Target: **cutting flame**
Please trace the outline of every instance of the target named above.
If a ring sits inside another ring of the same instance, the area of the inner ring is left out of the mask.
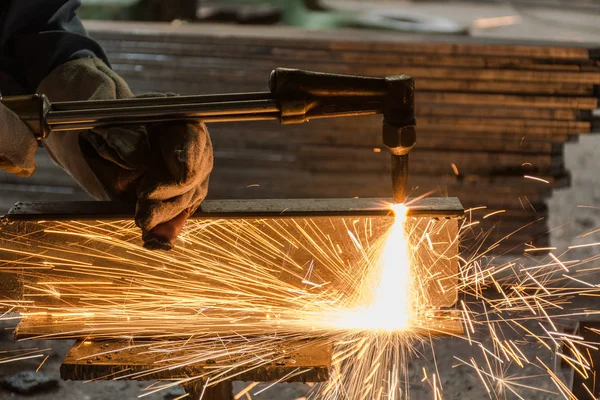
[[[333,319],[333,323],[337,328],[393,332],[403,331],[409,329],[414,319],[415,311],[413,278],[410,253],[406,232],[407,207],[402,204],[397,204],[392,206],[396,217],[384,243],[376,263],[376,268],[373,268],[366,280],[362,291],[366,296],[357,307],[345,310]]]
[[[394,210],[396,217],[395,222],[391,229],[383,250],[379,263],[381,269],[373,302],[369,305],[368,310],[370,317],[366,324],[369,329],[375,329],[379,328],[388,331],[403,330],[409,328],[414,311],[413,296],[413,280],[409,248],[405,227],[407,209],[403,204],[394,205]]]

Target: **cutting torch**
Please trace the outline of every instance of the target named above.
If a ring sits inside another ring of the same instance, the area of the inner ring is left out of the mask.
[[[408,154],[416,142],[414,107],[414,81],[410,76],[402,75],[380,78],[323,73],[283,68],[277,68],[271,72],[269,80],[269,91],[259,92],[188,96],[149,97],[126,99],[89,101],[52,102],[43,94],[4,97],[1,101],[26,123],[39,140],[57,132],[78,131],[127,124],[142,124],[180,120],[199,120],[205,123],[276,120],[283,124],[300,124],[315,119],[383,114],[382,134],[383,144],[391,154],[393,199],[397,203],[405,202],[408,170]]]

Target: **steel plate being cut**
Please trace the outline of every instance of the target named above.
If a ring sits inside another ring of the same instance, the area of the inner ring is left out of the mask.
[[[127,205],[98,202],[70,203],[20,203],[13,208],[0,228],[0,272],[5,300],[30,316],[17,328],[16,337],[88,337],[112,339],[126,331],[128,336],[138,338],[172,337],[207,334],[222,328],[193,322],[198,310],[194,308],[205,299],[244,299],[243,320],[235,330],[241,334],[250,332],[265,320],[264,301],[268,300],[273,310],[284,310],[276,327],[299,323],[293,318],[303,319],[356,298],[374,257],[395,220],[387,199],[323,199],[319,200],[297,200],[207,201],[187,224],[174,251],[155,252],[142,248],[139,231],[132,222],[133,210]],[[462,206],[456,198],[429,198],[409,203],[406,226],[409,245],[414,251],[411,261],[420,275],[422,303],[432,311],[419,329],[460,333],[461,329],[444,310],[456,304],[458,275],[458,235]],[[238,321],[243,310],[232,308],[231,321]],[[218,313],[208,306],[202,317]],[[435,321],[435,316],[444,314],[449,321]],[[215,309],[224,304],[213,304]]]

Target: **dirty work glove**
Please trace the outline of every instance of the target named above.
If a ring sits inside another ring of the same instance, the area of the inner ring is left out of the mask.
[[[212,147],[206,127],[202,124],[183,121],[142,125],[127,125],[77,132],[55,132],[44,140],[44,146],[54,160],[71,174],[75,180],[95,198],[117,200],[136,203],[135,222],[142,230],[142,235],[145,247],[167,249],[171,248],[187,217],[195,211],[206,196],[209,176],[213,162]],[[126,83],[98,58],[86,58],[69,62],[58,67],[43,80],[38,89],[38,93],[46,94],[51,101],[97,100],[130,98],[134,97]]]
[[[35,172],[36,166],[34,155],[38,147],[37,140],[26,124],[23,123],[18,116],[9,109],[0,103],[0,168],[8,172],[21,177],[29,177]]]

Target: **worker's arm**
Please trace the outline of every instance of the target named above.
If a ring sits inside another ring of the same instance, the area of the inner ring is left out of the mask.
[[[97,199],[110,199],[136,203],[136,222],[142,230],[145,246],[155,248],[170,248],[188,215],[196,210],[206,195],[213,159],[210,139],[204,124],[182,122],[136,126],[122,126],[93,131],[52,133],[43,143],[51,157],[72,175],[79,184]],[[28,60],[28,51],[48,46],[44,51],[47,62],[24,74],[27,86],[40,84],[31,91],[46,94],[52,102],[132,98],[133,94],[123,79],[116,74],[106,62],[102,49],[87,36],[75,14],[79,2],[69,0],[12,0],[4,21],[11,22],[13,27],[2,27],[13,39],[7,41],[8,53],[22,55],[21,60]],[[28,11],[33,16],[31,24],[21,19]],[[39,13],[34,6],[43,7]]]
[[[0,66],[29,93],[33,92],[44,78],[54,69],[60,65],[76,59],[90,57],[97,57],[108,63],[106,56],[101,46],[89,37],[80,20],[75,13],[80,4],[80,0],[2,0],[0,6]]]

